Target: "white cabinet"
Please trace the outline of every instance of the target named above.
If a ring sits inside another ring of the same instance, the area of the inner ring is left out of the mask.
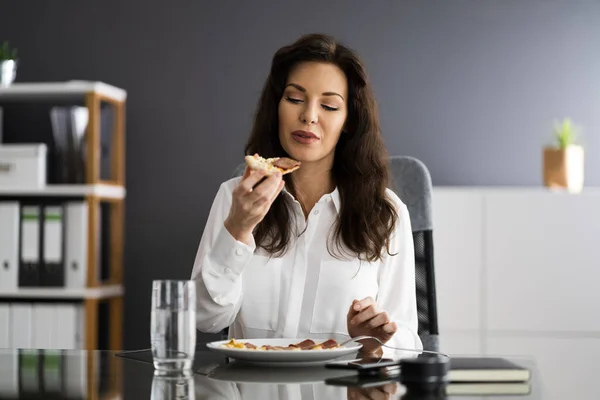
[[[479,330],[481,326],[481,305],[480,300],[481,263],[483,259],[483,244],[481,231],[483,211],[481,198],[464,196],[459,193],[435,193],[433,201],[433,212],[434,228],[433,232],[434,248],[434,255],[439,323],[440,329],[459,330]],[[437,205],[443,203],[443,208]]]
[[[593,384],[591,361],[600,357],[600,235],[600,189],[587,188],[578,195],[538,188],[433,187],[433,210],[435,265],[440,331],[441,350],[451,354],[464,354],[533,355],[541,375],[545,399],[562,398],[569,394],[567,384],[578,383],[578,392],[597,396],[600,391]]]
[[[539,372],[541,386],[533,388],[537,393],[535,398],[547,400],[561,400],[574,398],[581,399],[600,399],[600,389],[596,382],[598,372],[597,361],[600,357],[600,338],[552,337],[535,336],[527,337],[495,336],[491,333],[488,339],[488,353],[507,356],[518,355],[526,355],[532,357]]]
[[[492,330],[531,331],[557,331],[600,332],[600,292],[597,287],[600,282],[600,193],[589,195],[574,195],[540,192],[522,194],[516,193],[491,193],[485,195],[485,262],[487,299],[486,326]]]
[[[456,355],[480,355],[484,353],[483,342],[481,331],[449,330],[441,330],[440,347],[440,351],[447,354]]]

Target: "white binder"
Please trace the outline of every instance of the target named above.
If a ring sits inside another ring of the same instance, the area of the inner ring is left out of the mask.
[[[10,353],[6,352],[0,355],[0,378],[0,399],[15,399],[19,398],[19,355],[15,352]]]
[[[10,323],[12,327],[12,342],[11,347],[15,349],[31,349],[33,346],[33,341],[32,337],[33,333],[33,309],[31,304],[27,303],[10,303]]]
[[[10,303],[0,303],[0,349],[11,348],[11,341],[12,331],[10,319]]]
[[[33,348],[40,349],[55,349],[57,345],[58,327],[56,324],[56,320],[57,308],[55,304],[47,303],[33,303]]]
[[[60,349],[83,349],[83,330],[84,326],[83,315],[83,306],[79,304],[65,303],[56,304],[57,343],[55,348]]]
[[[65,286],[69,288],[84,288],[86,285],[87,269],[88,239],[88,207],[86,202],[69,202],[66,206],[66,216],[65,220],[66,232],[65,281]]]
[[[20,206],[18,202],[0,202],[0,292],[16,290],[18,286],[19,256],[19,251]]]

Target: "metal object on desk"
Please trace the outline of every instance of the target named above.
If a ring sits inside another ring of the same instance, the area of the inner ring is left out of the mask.
[[[398,380],[406,387],[407,391],[403,399],[418,399],[437,400],[446,398],[445,389],[448,383],[448,374],[450,367],[450,361],[449,357],[429,354],[423,354],[415,358],[408,358],[400,360],[400,368],[401,372]]]

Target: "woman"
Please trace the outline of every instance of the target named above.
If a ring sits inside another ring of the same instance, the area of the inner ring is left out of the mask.
[[[213,203],[195,261],[192,277],[197,283],[197,328],[204,332],[218,332],[229,326],[229,336],[236,339],[265,337],[341,339],[371,334],[390,346],[423,349],[417,331],[414,253],[408,209],[389,188],[387,155],[380,132],[375,100],[364,67],[354,52],[328,36],[311,34],[276,52],[261,96],[246,153],[269,157],[286,156],[302,162],[300,169],[284,177],[279,173],[267,177],[247,168],[243,176],[222,183]],[[362,340],[363,352],[370,355],[387,354],[375,340]]]

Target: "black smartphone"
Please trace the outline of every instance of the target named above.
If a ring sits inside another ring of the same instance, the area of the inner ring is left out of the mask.
[[[400,360],[396,360],[389,358],[366,357],[356,359],[348,360],[332,361],[325,364],[326,368],[337,369],[349,369],[357,371],[360,374],[368,373],[369,374],[375,374],[381,372],[385,372],[391,369],[390,367],[394,367],[399,368]]]
[[[397,378],[398,374],[394,376],[394,375],[391,376],[387,374],[383,376],[378,375],[376,376],[367,376],[359,375],[347,376],[335,378],[330,378],[325,380],[325,385],[340,386],[364,388],[369,388],[378,387],[399,382]]]

